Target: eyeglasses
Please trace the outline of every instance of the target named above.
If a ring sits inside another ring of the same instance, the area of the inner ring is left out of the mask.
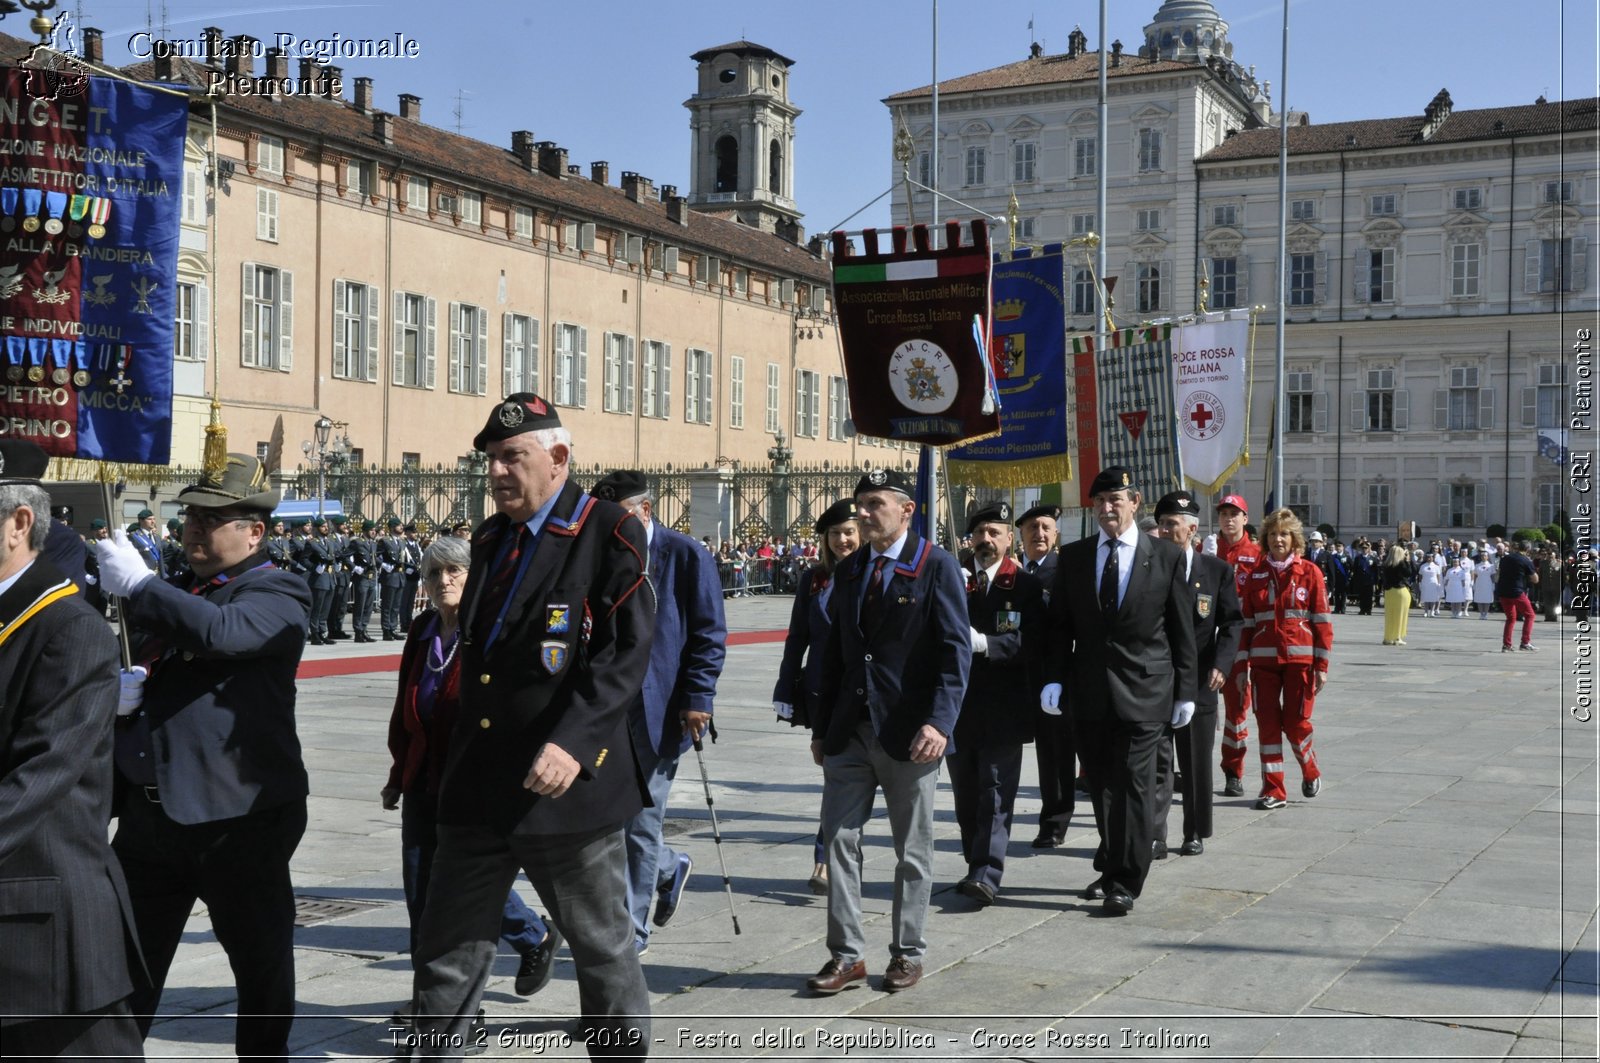
[[[438,584],[442,584],[448,580],[452,581],[464,579],[467,573],[465,569],[455,566],[449,566],[431,571],[426,578],[426,582]]]
[[[191,510],[186,514],[185,521],[186,525],[194,525],[198,530],[208,533],[223,525],[239,522],[254,522],[256,518],[244,515],[196,510]]]

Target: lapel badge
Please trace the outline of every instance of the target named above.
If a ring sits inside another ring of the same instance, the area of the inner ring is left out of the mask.
[[[1196,610],[1198,615],[1201,619],[1206,619],[1211,615],[1213,599],[1212,595],[1201,594],[1197,596]]]
[[[549,604],[546,608],[546,631],[550,634],[567,634],[570,626],[570,607],[566,604]]]
[[[901,596],[897,598],[897,605],[904,605],[908,603],[909,599],[905,596]]]
[[[547,640],[541,643],[540,659],[547,672],[553,675],[561,671],[567,659],[568,647],[564,641],[556,640]]]

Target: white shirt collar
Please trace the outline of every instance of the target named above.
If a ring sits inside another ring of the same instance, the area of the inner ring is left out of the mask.
[[[31,567],[34,561],[30,560],[22,569],[0,582],[0,595],[6,593]]]
[[[1125,546],[1136,547],[1138,536],[1145,533],[1140,532],[1136,524],[1133,524],[1114,540]],[[1100,532],[1100,537],[1097,549],[1111,538],[1102,528]]]
[[[894,560],[898,560],[909,535],[909,529],[905,529],[900,535],[890,546],[887,550],[879,552],[875,547],[871,554],[871,559],[874,563],[881,556],[887,556]]]

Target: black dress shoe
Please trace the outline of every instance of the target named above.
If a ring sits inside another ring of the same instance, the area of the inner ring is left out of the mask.
[[[555,954],[564,940],[555,926],[549,925],[545,939],[531,951],[522,957],[514,986],[516,993],[524,997],[534,995],[545,987],[551,979]]]
[[[1202,854],[1204,850],[1204,845],[1202,840],[1198,838],[1186,839],[1179,851],[1181,855],[1188,856],[1197,856]]]
[[[331,640],[346,640],[351,637],[349,634],[343,631],[339,631],[330,633],[328,637]]]
[[[1093,901],[1096,900],[1103,900],[1106,896],[1104,884],[1102,880],[1096,880],[1090,884],[1081,891],[1081,897],[1085,900]]]
[[[1152,860],[1163,860],[1167,858],[1169,851],[1166,842],[1158,839],[1152,842]]]
[[[997,891],[987,883],[980,880],[968,878],[960,881],[957,885],[958,892],[976,901],[980,906],[985,907],[993,905]]]
[[[1064,840],[1064,833],[1051,829],[1042,830],[1031,842],[1031,847],[1035,849],[1046,849],[1060,847]]]
[[[1105,914],[1112,916],[1123,916],[1131,912],[1134,906],[1134,900],[1130,895],[1119,889],[1114,889],[1106,895],[1102,903],[1102,909]]]

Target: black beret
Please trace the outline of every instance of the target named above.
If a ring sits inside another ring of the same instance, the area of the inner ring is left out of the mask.
[[[1091,497],[1100,493],[1121,490],[1136,490],[1131,470],[1121,466],[1112,466],[1101,469],[1091,484],[1089,493]]]
[[[815,524],[815,534],[819,536],[825,535],[829,529],[850,520],[856,519],[856,506],[853,498],[840,500],[831,505],[817,520]]]
[[[1193,517],[1198,520],[1200,513],[1199,505],[1188,491],[1180,490],[1166,494],[1157,502],[1154,513],[1157,520],[1168,515],[1181,515]]]
[[[1040,517],[1048,517],[1054,520],[1058,520],[1061,513],[1061,507],[1053,504],[1039,504],[1024,512],[1014,523],[1019,527],[1030,520]]]
[[[1009,524],[1012,513],[1010,505],[1004,501],[995,501],[974,510],[969,515],[966,528],[966,534],[970,535],[980,523],[996,522]]]
[[[504,440],[521,433],[560,426],[560,419],[554,407],[532,392],[519,392],[506,398],[492,410],[483,429],[474,437],[473,445],[476,450],[484,451],[488,442]]]
[[[891,469],[873,469],[864,474],[858,482],[855,489],[856,495],[878,490],[887,490],[896,491],[910,497],[915,497],[915,488],[911,481],[901,472]]]
[[[598,499],[619,502],[648,493],[648,487],[644,474],[640,471],[629,469],[612,470],[590,488],[589,494]]]

